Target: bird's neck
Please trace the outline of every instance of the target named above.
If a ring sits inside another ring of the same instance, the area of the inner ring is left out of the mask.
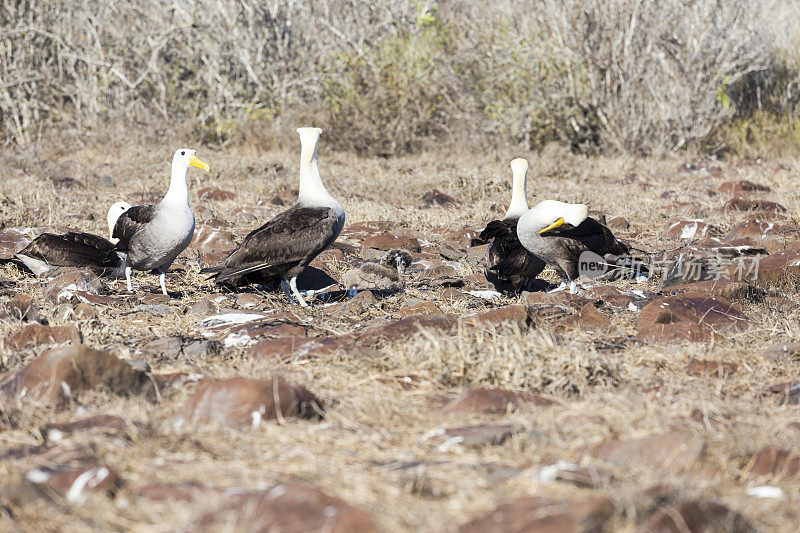
[[[523,171],[514,176],[512,190],[512,198],[508,209],[503,219],[518,218],[528,210],[528,205],[526,191],[526,175]]]
[[[311,148],[303,145],[301,152],[300,171],[299,198],[299,203],[303,205],[324,206],[328,206],[338,202],[328,193],[322,181],[319,171],[317,161],[316,147]]]
[[[181,165],[177,165],[173,164],[169,190],[161,201],[162,205],[173,207],[188,207],[188,189],[186,181],[187,169]]]

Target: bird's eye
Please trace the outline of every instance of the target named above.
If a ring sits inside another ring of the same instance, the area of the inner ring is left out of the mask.
[[[181,151],[181,155],[184,156],[185,155],[185,151]]]

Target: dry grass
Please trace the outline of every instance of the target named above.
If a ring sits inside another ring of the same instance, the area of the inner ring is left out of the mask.
[[[752,328],[715,344],[631,345],[618,351],[597,351],[593,340],[635,334],[636,312],[611,314],[613,326],[609,333],[569,332],[542,323],[526,331],[507,327],[464,330],[452,337],[431,333],[380,348],[380,356],[370,359],[345,355],[285,363],[253,362],[243,347],[231,348],[220,358],[205,360],[148,360],[156,372],[184,371],[218,377],[237,375],[263,377],[277,371],[317,392],[330,405],[323,422],[287,421],[244,431],[213,427],[175,429],[169,420],[194,385],[166,391],[160,402],[119,398],[100,391],[85,395],[63,413],[27,407],[10,413],[0,437],[0,450],[41,444],[41,429],[47,422],[74,420],[79,412],[116,414],[132,421],[149,421],[152,429],[134,431],[130,440],[82,435],[60,443],[65,457],[87,453],[118,471],[127,484],[115,499],[97,496],[80,506],[39,502],[0,519],[3,528],[40,531],[79,530],[171,531],[187,527],[212,501],[189,504],[151,504],[134,498],[137,487],[158,482],[194,481],[213,486],[255,488],[290,479],[304,479],[370,513],[384,531],[448,531],[522,494],[544,494],[553,499],[575,499],[593,493],[607,494],[619,505],[614,528],[630,532],[638,521],[632,510],[638,492],[659,483],[675,484],[681,497],[716,497],[747,516],[762,531],[790,530],[799,519],[800,485],[794,482],[776,483],[786,492],[782,501],[745,497],[746,488],[760,484],[743,474],[748,456],[768,443],[794,450],[800,435],[796,428],[797,406],[781,406],[758,391],[768,383],[800,379],[800,361],[767,359],[759,350],[772,343],[800,339],[799,311],[779,312],[755,303],[748,307]],[[797,162],[785,161],[786,168],[722,160],[723,177],[704,177],[678,171],[680,159],[588,158],[551,147],[541,153],[518,154],[531,159],[530,197],[588,202],[597,212],[624,216],[633,224],[629,236],[640,246],[655,250],[675,246],[658,238],[681,200],[695,202],[694,212],[725,231],[744,216],[718,211],[725,198],[705,192],[725,179],[749,179],[774,188],[769,196],[796,213],[800,208]],[[102,233],[105,207],[120,197],[135,201],[139,192],[164,192],[171,146],[195,143],[167,136],[156,145],[114,138],[46,139],[37,150],[4,154],[0,215],[6,226],[55,229],[68,213],[95,216],[65,219],[70,227]],[[385,219],[432,236],[435,228],[480,225],[501,211],[510,193],[509,152],[456,156],[426,152],[414,158],[375,159],[328,151],[324,133],[319,162],[329,190],[344,203],[349,223]],[[707,444],[703,472],[618,471],[594,491],[538,479],[535,465],[570,459],[583,445],[605,439],[646,436],[676,430],[701,436]],[[231,213],[296,184],[297,156],[289,151],[260,151],[243,146],[226,152],[198,151],[213,169],[209,175],[190,174],[191,203],[207,208],[197,219],[220,217],[245,230],[257,223]],[[142,358],[131,347],[139,340],[196,331],[197,316],[184,314],[195,302],[217,291],[200,277],[198,259],[190,252],[179,259],[187,270],[168,275],[168,286],[183,293],[168,304],[179,312],[160,317],[126,308],[98,307],[99,318],[76,323],[87,343],[127,358]],[[543,392],[559,401],[555,407],[529,407],[504,415],[452,417],[431,409],[429,396],[455,393],[470,384]],[[486,422],[508,423],[523,430],[500,446],[444,451],[420,438],[437,427]],[[430,299],[446,311],[461,314],[518,302],[512,298],[493,303],[470,298],[445,300],[435,291],[420,290],[412,280],[407,291],[370,309],[366,318],[393,317],[401,303],[410,298]],[[724,381],[687,376],[685,366],[691,357],[738,362],[740,370]],[[362,321],[319,306],[294,312],[332,331],[347,332]],[[86,189],[58,190],[47,179],[49,164],[73,160]],[[458,208],[412,209],[421,195],[435,187],[463,202]],[[19,290],[33,295],[49,315],[53,307],[43,303],[41,283],[6,266],[0,275],[19,282]],[[39,464],[40,459],[0,460],[0,485]],[[236,192],[234,201],[199,202],[195,191],[210,184]],[[419,376],[419,387],[404,391],[378,378],[411,374]],[[35,353],[3,353],[3,370],[16,370]],[[696,411],[725,423],[704,427],[688,418]],[[157,292],[155,276],[137,276],[139,290]],[[267,293],[264,308],[287,308],[281,295]],[[112,174],[117,187],[99,188],[96,174]],[[0,337],[18,329],[18,322],[0,322]],[[658,198],[665,190],[677,190],[676,200]],[[347,265],[329,264],[331,274],[341,274]],[[397,464],[414,461],[419,465],[400,469]],[[274,162],[286,169],[274,173]]]

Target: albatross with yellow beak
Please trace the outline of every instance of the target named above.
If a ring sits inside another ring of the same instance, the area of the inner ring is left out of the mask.
[[[117,219],[112,236],[118,240],[115,249],[126,252],[127,256],[125,272],[128,291],[132,292],[131,273],[133,269],[143,271],[155,271],[159,273],[159,282],[163,294],[168,295],[165,284],[165,275],[174,260],[190,243],[194,234],[195,219],[189,204],[186,177],[189,166],[208,171],[209,165],[197,158],[195,150],[179,149],[174,153],[170,186],[168,191],[159,204],[135,206],[130,208]]]
[[[576,292],[576,280],[580,275],[579,262],[584,252],[592,252],[598,256],[598,260],[612,263],[619,259],[615,256],[629,256],[628,246],[617,240],[608,228],[596,220],[588,216],[588,207],[584,204],[572,204],[551,200],[545,200],[525,212],[520,218],[517,225],[517,234],[521,243],[528,251],[544,260],[558,273],[562,280],[562,288],[569,284],[570,292]]]

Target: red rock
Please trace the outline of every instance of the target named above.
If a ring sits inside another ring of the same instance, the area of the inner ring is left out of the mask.
[[[6,337],[4,341],[4,345],[6,349],[17,350],[34,347],[47,344],[60,344],[70,342],[76,344],[80,342],[80,334],[76,327],[70,325],[58,326],[46,326],[38,324],[30,324],[20,329]]]
[[[750,284],[742,281],[718,280],[708,280],[698,282],[671,286],[662,290],[665,295],[681,295],[689,297],[708,298],[721,298],[731,301],[745,303],[760,301],[763,297],[763,292]]]
[[[76,305],[74,309],[74,316],[79,320],[89,320],[97,318],[97,312],[93,306],[87,303],[81,303]]]
[[[117,434],[122,433],[131,433],[135,434],[141,425],[134,422],[129,421],[117,416],[106,414],[99,414],[85,417],[72,422],[62,423],[53,423],[46,425],[43,432],[46,436],[48,441],[55,442],[59,441],[66,436],[81,432],[97,432]]]
[[[422,196],[418,206],[421,208],[436,206],[451,206],[456,205],[459,203],[452,197],[438,190],[433,189]]]
[[[84,502],[89,493],[110,493],[115,491],[121,482],[117,473],[105,466],[88,466],[80,468],[68,468],[58,469],[42,468],[30,471],[26,475],[26,479],[35,485],[54,491],[64,497],[67,501],[79,503]]]
[[[787,209],[783,206],[774,202],[757,199],[750,199],[739,197],[735,197],[725,204],[723,209],[727,211],[762,211],[768,213],[786,213]]]
[[[16,373],[2,388],[2,392],[18,400],[57,404],[74,397],[83,391],[102,386],[117,394],[125,395],[143,392],[152,392],[152,385],[146,373],[134,369],[127,363],[108,353],[79,345],[52,349],[42,354]]]
[[[502,324],[512,323],[517,325],[522,328],[526,328],[531,322],[531,314],[527,305],[512,305],[497,308],[475,314],[465,315],[461,317],[461,322],[475,326],[496,326]]]
[[[104,291],[105,285],[99,277],[87,269],[75,269],[64,273],[55,277],[48,283],[44,298],[49,302],[55,304],[72,300],[78,291],[89,293],[97,294]]]
[[[630,223],[624,217],[616,216],[611,218],[606,221],[606,226],[613,230],[619,230],[624,231],[630,229]]]
[[[382,324],[368,327],[358,332],[354,333],[359,341],[369,344],[373,344],[385,341],[408,340],[417,335],[421,329],[424,329],[448,333],[456,327],[457,319],[454,315],[440,314],[438,315],[414,315],[386,324]]]
[[[714,361],[706,360],[692,359],[687,368],[687,373],[695,377],[726,378],[732,375],[738,368],[738,364],[731,362]]]
[[[199,498],[213,496],[218,499],[223,496],[225,492],[223,489],[205,486],[195,483],[167,483],[147,485],[139,488],[134,491],[137,498],[142,498],[158,502],[182,502],[186,503],[191,502]]]
[[[218,201],[222,201],[231,200],[235,198],[235,193],[214,187],[206,187],[198,190],[198,197],[203,200]]]
[[[774,287],[793,286],[800,282],[800,250],[790,248],[781,252],[765,256],[759,256],[727,267],[724,271],[726,278],[739,281],[748,281],[759,287]]]
[[[776,224],[756,215],[752,215],[741,223],[732,228],[725,238],[732,241],[738,239],[751,238],[759,242],[770,239],[792,240],[798,238],[798,229],[796,225],[788,224]]]
[[[459,274],[452,265],[442,262],[425,267],[420,279],[455,278]]]
[[[684,341],[701,342],[709,340],[722,332],[741,330],[748,324],[744,314],[728,301],[720,298],[704,298],[688,296],[668,296],[649,303],[642,309],[638,324],[637,339],[661,342],[680,342]]]
[[[531,393],[522,393],[508,390],[498,389],[479,388],[468,390],[445,404],[441,409],[444,413],[461,414],[486,413],[504,413],[510,410],[514,410],[524,405],[549,406],[555,404],[555,401],[540,395]]]
[[[363,240],[362,246],[366,248],[371,248],[380,250],[402,249],[414,252],[420,252],[420,244],[416,237],[406,230],[399,230],[401,231],[386,232],[368,237]]]
[[[452,230],[448,228],[443,229],[443,234],[448,240],[453,242],[458,246],[462,248],[470,247],[473,240],[478,237],[484,228],[471,227],[467,226],[457,230]]]
[[[673,218],[668,221],[668,227],[658,238],[691,239],[695,239],[704,238],[711,235],[720,233],[718,229],[701,219],[685,219]]]
[[[636,533],[666,533],[735,532],[749,532],[755,530],[742,515],[732,510],[720,503],[708,500],[691,500],[658,511],[636,529]]]
[[[686,471],[696,464],[704,450],[705,445],[702,439],[689,434],[677,433],[668,433],[649,437],[606,441],[586,446],[582,450],[581,455],[591,457],[616,466],[623,469],[636,468],[644,468],[657,470]]]
[[[423,301],[409,305],[404,305],[398,310],[398,314],[402,316],[421,315],[428,315],[441,314],[442,312],[440,308],[435,303],[428,301]]]
[[[13,228],[0,229],[0,258],[7,259],[13,257],[18,252],[25,248],[31,241],[21,230]]]
[[[38,309],[31,296],[24,294],[16,294],[13,299],[5,304],[5,315],[20,321],[25,320],[39,321],[41,318]]]
[[[606,477],[597,469],[593,467],[585,467],[564,461],[559,461],[558,463],[544,466],[536,471],[536,477],[540,480],[546,482],[557,481],[567,483],[584,488],[597,488]]]
[[[264,340],[260,341],[251,347],[250,353],[255,360],[277,360],[281,361],[306,359],[329,355],[338,351],[350,354],[362,352],[362,348],[355,345],[355,339],[347,334],[339,336],[313,337],[314,338],[291,336]]]
[[[718,186],[717,190],[724,193],[760,192],[770,192],[771,190],[769,187],[746,180],[739,180],[735,181],[727,181]]]
[[[611,328],[611,322],[604,314],[599,311],[593,303],[589,303],[581,307],[576,314],[564,319],[560,323],[566,327],[586,330],[607,329]]]
[[[236,427],[259,426],[263,420],[269,420],[298,417],[303,418],[317,418],[321,416],[322,402],[305,387],[290,384],[278,376],[268,380],[259,380],[240,377],[225,379],[208,379],[201,381],[196,391],[188,399],[180,411],[178,420],[189,424],[206,423],[216,423]]]
[[[232,232],[222,229],[217,229],[207,226],[201,226],[196,228],[192,242],[190,244],[190,249],[198,250],[203,253],[219,253],[233,250],[237,246]]]
[[[259,306],[264,303],[264,298],[256,294],[250,293],[242,293],[236,296],[236,306],[239,308],[251,308]]]
[[[772,446],[766,446],[754,455],[750,461],[748,467],[749,472],[756,476],[768,476],[779,480],[796,479],[800,479],[800,455]]]
[[[500,445],[513,435],[519,432],[519,428],[509,425],[493,425],[483,424],[477,425],[435,430],[422,437],[421,441],[430,441],[438,445],[440,451],[448,451],[454,446],[476,448],[491,445]]]
[[[609,498],[597,496],[574,502],[556,502],[537,496],[523,496],[499,507],[482,517],[469,522],[460,528],[460,533],[492,533],[500,531],[507,533],[527,533],[532,532],[551,533],[587,531],[604,531],[614,512],[614,504]]]
[[[204,515],[193,530],[202,532],[224,530],[297,533],[305,532],[356,533],[374,533],[378,530],[367,513],[349,505],[341,499],[331,496],[304,482],[289,482],[274,486],[265,491],[244,493],[231,496],[223,508]]]

